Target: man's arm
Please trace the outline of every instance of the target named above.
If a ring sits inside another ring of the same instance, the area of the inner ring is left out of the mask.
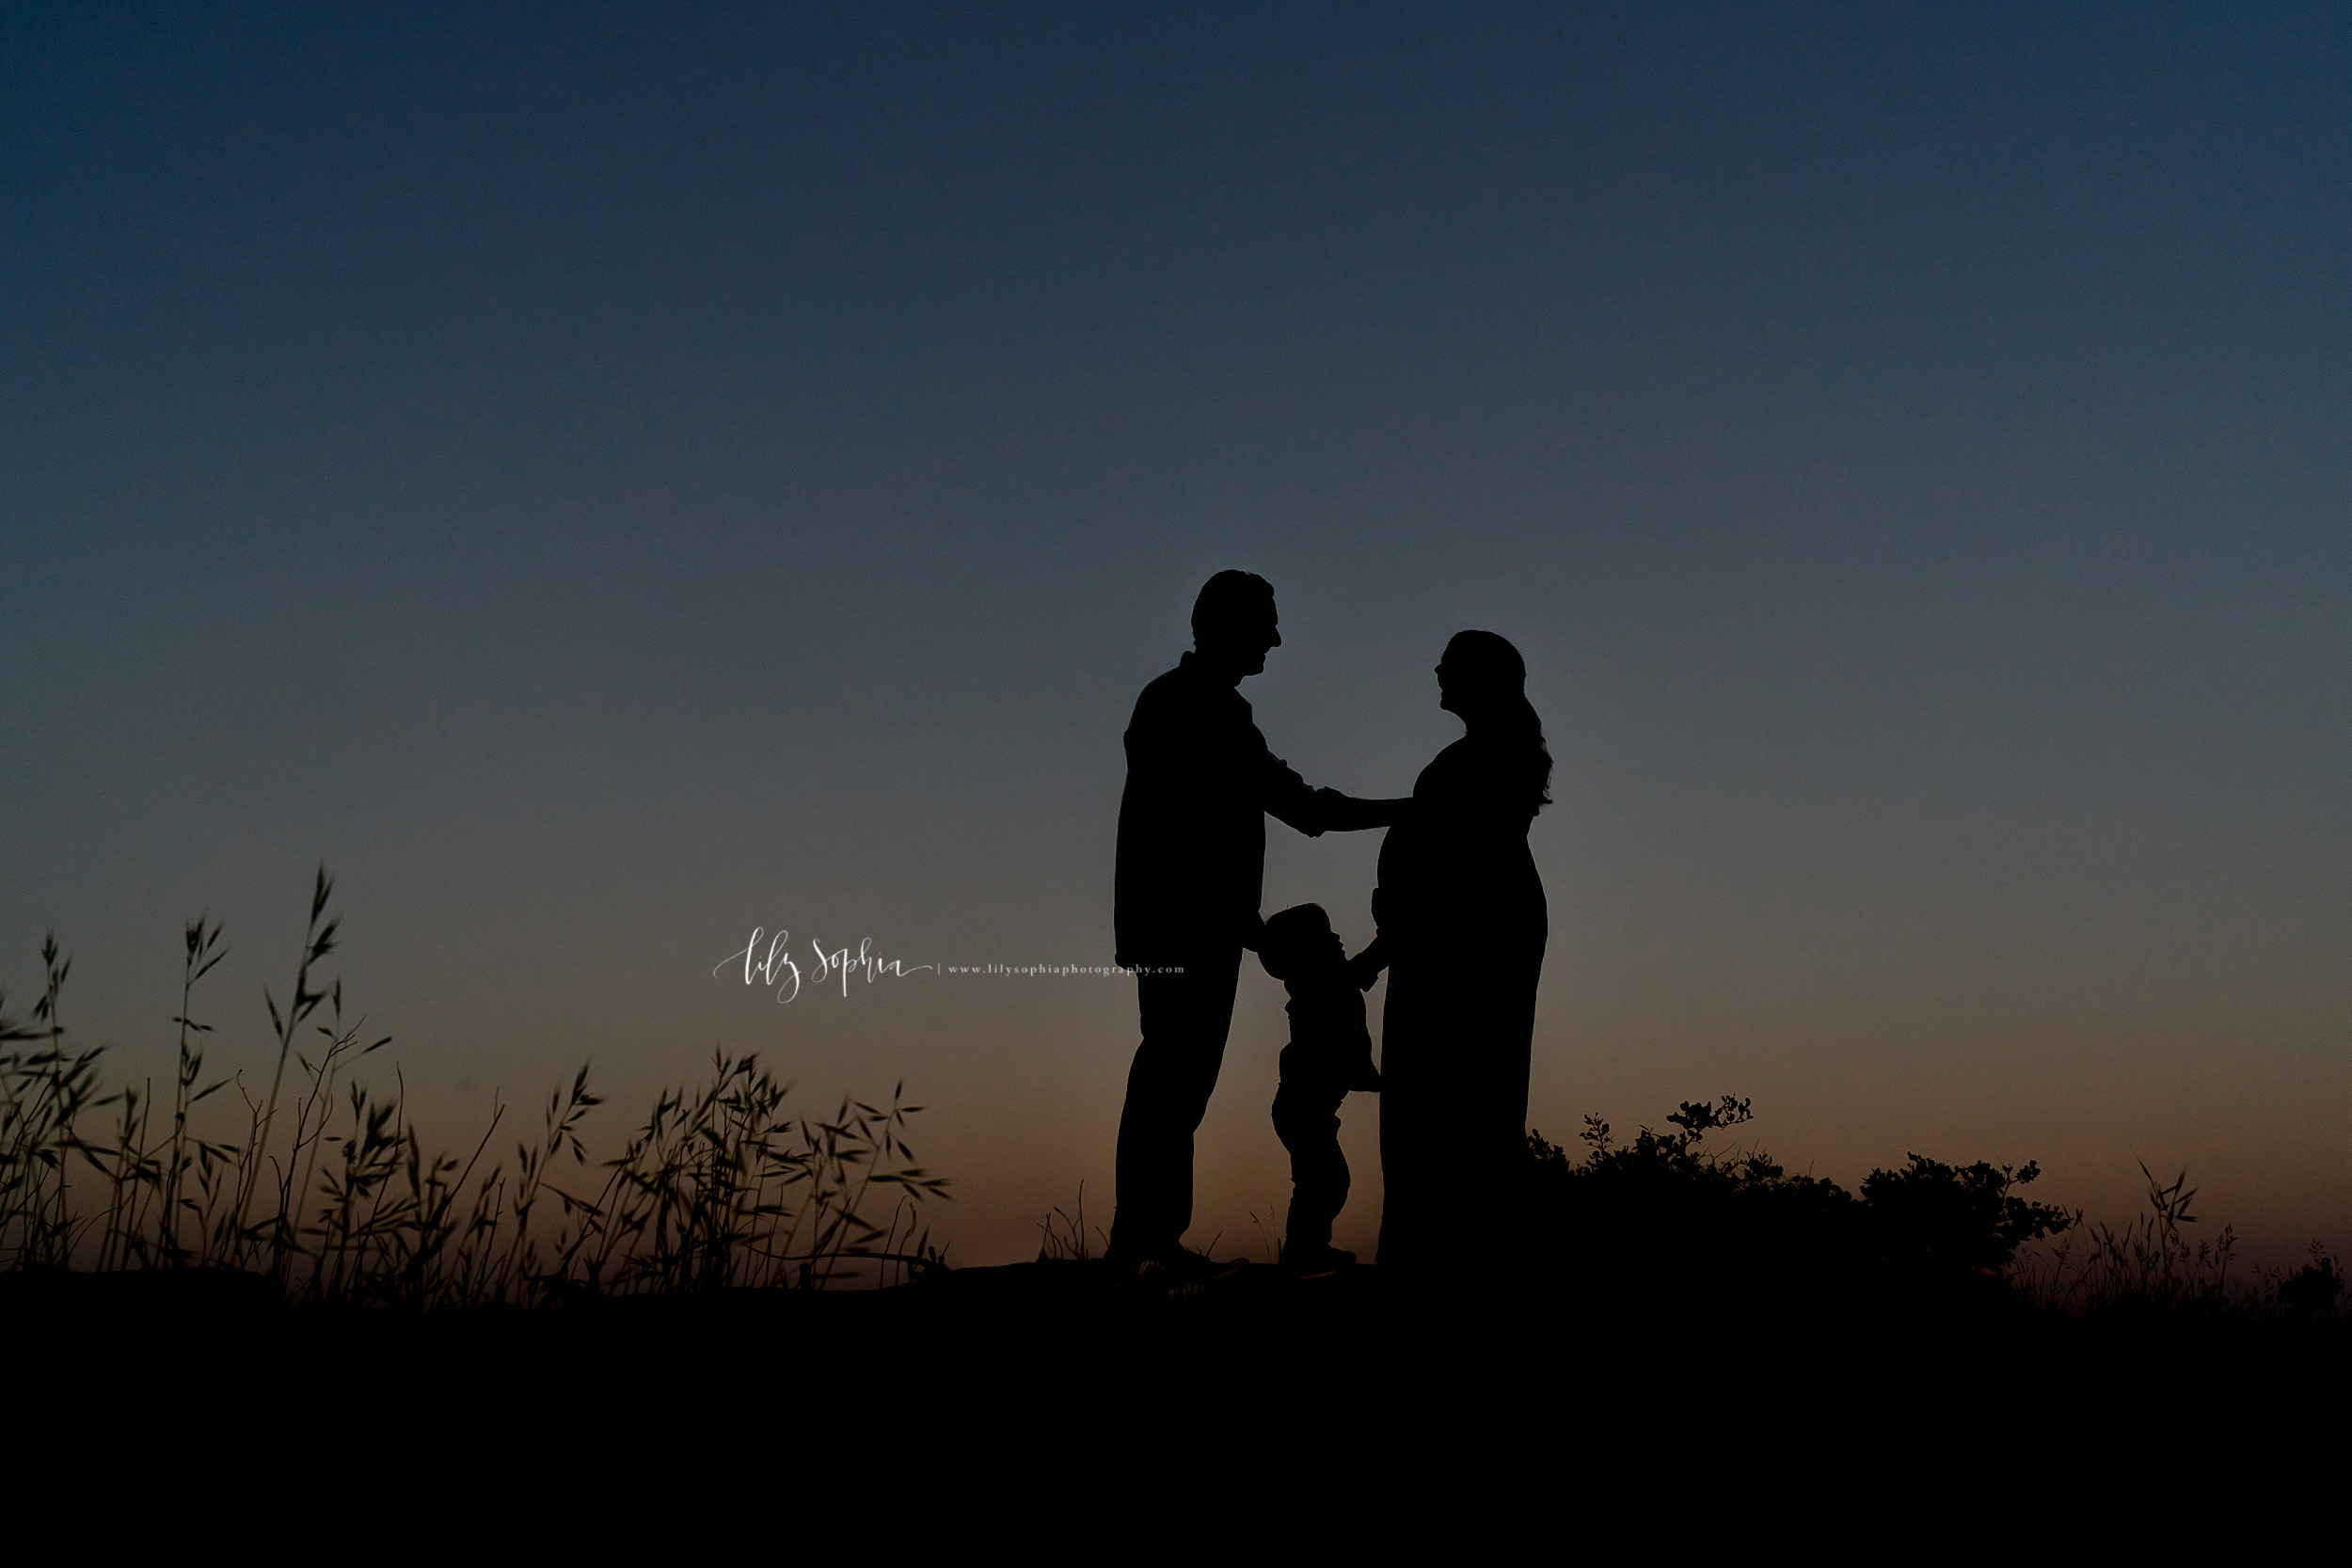
[[[1268,751],[1263,752],[1262,764],[1261,803],[1264,812],[1310,837],[1319,837],[1328,827],[1320,795],[1324,793],[1310,787],[1296,771]]]
[[[1400,820],[1410,799],[1367,800],[1351,797],[1331,788],[1311,788],[1295,770],[1268,752],[1263,756],[1263,807],[1268,814],[1311,838],[1329,831],[1352,831],[1391,826]]]

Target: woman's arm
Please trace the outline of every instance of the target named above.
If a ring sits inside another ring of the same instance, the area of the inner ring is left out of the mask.
[[[1319,818],[1325,831],[1357,831],[1392,826],[1403,818],[1406,810],[1411,803],[1410,798],[1376,799],[1355,798],[1325,786],[1314,791]]]

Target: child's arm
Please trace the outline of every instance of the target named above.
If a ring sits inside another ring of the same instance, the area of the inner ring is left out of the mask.
[[[1348,961],[1348,974],[1359,990],[1370,990],[1389,961],[1385,946],[1385,939],[1376,937],[1373,942]]]

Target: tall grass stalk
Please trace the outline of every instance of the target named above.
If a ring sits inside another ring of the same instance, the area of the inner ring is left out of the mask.
[[[488,1157],[505,1109],[495,1101],[488,1126],[467,1158],[431,1153],[409,1116],[404,1077],[387,1098],[353,1076],[359,1062],[390,1042],[345,1021],[342,983],[315,978],[337,946],[331,879],[322,865],[314,881],[302,953],[288,1003],[265,990],[274,1058],[266,1094],[246,1095],[240,1074],[204,1082],[209,1024],[196,1020],[197,988],[226,955],[220,926],[201,917],[186,927],[170,1123],[157,1128],[151,1084],[94,1097],[103,1046],[69,1053],[58,1004],[71,964],[52,936],[44,945],[45,989],[29,1023],[8,1018],[0,993],[0,1264],[19,1268],[232,1269],[266,1275],[292,1300],[411,1306],[555,1302],[583,1295],[902,1281],[945,1262],[920,1216],[949,1184],[914,1162],[902,1085],[885,1105],[845,1098],[831,1117],[787,1116],[789,1089],[754,1057],[714,1053],[708,1082],[667,1089],[618,1156],[592,1165],[582,1126],[598,1104],[585,1066],[548,1101],[537,1136],[516,1142],[512,1163]],[[208,1137],[199,1126],[203,1102],[232,1085],[244,1100],[242,1136]],[[103,1178],[102,1209],[80,1215],[70,1168],[76,1159]],[[82,1136],[87,1112],[117,1110],[103,1143]],[[892,1207],[879,1225],[866,1212],[886,1195]]]

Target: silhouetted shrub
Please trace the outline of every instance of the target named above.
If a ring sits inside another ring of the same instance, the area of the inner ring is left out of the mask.
[[[1950,1165],[1914,1153],[1900,1170],[1873,1170],[1856,1196],[1827,1180],[1791,1173],[1759,1150],[1726,1155],[1701,1148],[1708,1134],[1749,1121],[1749,1101],[1727,1095],[1715,1102],[1685,1101],[1668,1118],[1670,1132],[1643,1127],[1629,1145],[1617,1147],[1606,1121],[1587,1117],[1581,1160],[1534,1132],[1522,1217],[1538,1272],[1598,1284],[1807,1297],[1875,1288],[1950,1292],[2002,1288],[2020,1245],[2072,1227],[2074,1215],[2016,1196],[2014,1189],[2037,1179],[2039,1166]]]
[[[1875,1169],[1861,1184],[1861,1201],[1868,1217],[1871,1250],[1877,1263],[1911,1275],[1931,1278],[2000,1275],[2012,1264],[2021,1245],[2071,1229],[2076,1218],[2064,1211],[2016,1196],[2013,1189],[2036,1180],[2041,1172],[2035,1161],[2014,1168],[1980,1161],[1965,1166],[1951,1166],[1913,1152],[1900,1170]]]
[[[2344,1280],[2332,1257],[2324,1257],[2280,1280],[2276,1291],[2278,1305],[2287,1312],[2297,1317],[2317,1318],[2332,1314],[2344,1291]]]

